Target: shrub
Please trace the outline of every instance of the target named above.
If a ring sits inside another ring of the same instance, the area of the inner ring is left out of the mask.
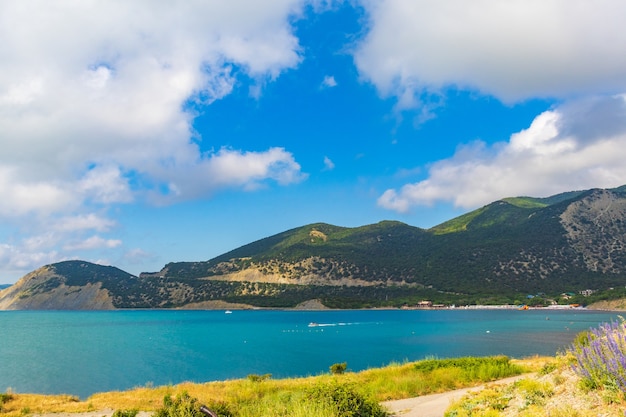
[[[575,358],[572,368],[583,380],[583,385],[592,389],[602,387],[611,388],[615,387],[623,391],[626,390],[626,327],[623,320],[618,323],[614,322],[602,324],[597,328],[585,333],[576,339],[569,350]]]
[[[132,410],[117,410],[113,413],[112,417],[136,417],[138,413],[138,410],[134,409],[130,409]]]
[[[3,404],[7,403],[8,402],[13,399],[13,395],[9,393],[0,393],[0,412],[2,412],[3,408]]]
[[[547,375],[556,370],[558,367],[557,363],[554,361],[550,361],[552,362],[548,362],[542,366],[538,373],[540,375]]]
[[[551,384],[547,382],[542,382],[532,379],[523,379],[516,382],[514,385],[523,396],[524,402],[523,408],[533,405],[537,405],[541,406],[545,405],[546,399],[554,394],[554,390]]]
[[[247,377],[248,380],[252,382],[262,382],[271,379],[272,374],[268,373],[266,374],[261,375],[255,374],[249,374]]]
[[[574,340],[573,342],[573,346],[578,347],[584,347],[589,345],[590,341],[595,340],[595,336],[590,329],[586,331],[580,332],[576,335]]]
[[[509,407],[509,402],[512,397],[510,389],[498,387],[484,389],[478,392],[471,392],[460,401],[452,405],[444,414],[447,417],[471,417],[475,416],[488,417],[497,417],[501,416],[503,411]]]
[[[183,392],[174,399],[169,395],[164,396],[164,405],[153,414],[154,417],[206,417],[204,413],[200,410],[202,406],[197,399],[190,396],[187,392]],[[210,409],[216,413],[219,417],[230,417],[233,415],[223,403],[210,404]]]
[[[330,403],[315,401],[308,397],[304,390],[286,392],[276,392],[265,395],[260,398],[234,403],[235,416],[239,417],[337,417],[336,407],[330,405]]]
[[[330,372],[335,375],[339,375],[344,373],[347,368],[347,364],[348,363],[345,362],[341,363],[336,363],[330,366]]]
[[[505,356],[496,356],[492,357],[466,357],[446,359],[429,359],[418,362],[415,366],[415,370],[427,373],[439,370],[460,370],[460,372],[455,372],[455,378],[462,380],[477,380],[485,382],[522,373],[522,369],[518,366],[511,363],[509,358]]]
[[[325,403],[330,405],[337,410],[337,417],[386,417],[387,413],[378,402],[357,391],[352,384],[340,384],[336,382],[332,382],[327,384],[320,383],[309,390],[308,393],[309,399],[315,402]]]

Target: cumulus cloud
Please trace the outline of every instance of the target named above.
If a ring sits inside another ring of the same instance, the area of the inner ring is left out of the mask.
[[[73,216],[66,216],[58,218],[52,226],[52,229],[63,232],[70,232],[86,230],[94,230],[100,232],[105,232],[111,230],[116,224],[116,222],[103,216],[93,213],[90,213]]]
[[[41,266],[47,264],[61,260],[63,260],[57,251],[25,251],[22,247],[13,245],[6,243],[0,243],[0,262],[3,266],[3,273],[23,273],[32,270]]]
[[[210,194],[220,189],[237,187],[247,191],[256,190],[263,187],[270,180],[282,185],[296,183],[306,179],[307,175],[301,172],[300,167],[291,153],[282,148],[272,148],[263,152],[245,152],[223,148],[217,152],[204,155],[199,160],[185,161],[181,160],[176,162],[182,164],[174,169],[167,167],[155,173],[155,178],[167,181],[167,187],[164,193],[162,189],[150,193],[150,199],[160,204],[174,202],[178,200]]]
[[[261,93],[261,87],[301,63],[301,49],[290,22],[302,15],[307,0],[201,2],[105,1],[87,2],[64,0],[57,2],[8,0],[0,3],[0,192],[0,220],[10,220],[11,231],[4,230],[0,259],[3,270],[18,270],[67,257],[53,248],[67,241],[63,251],[120,247],[122,241],[88,233],[108,233],[115,224],[106,213],[114,205],[146,200],[167,203],[210,196],[221,189],[232,187],[248,190],[261,188],[269,182],[285,185],[306,179],[293,155],[286,149],[204,151],[222,146],[198,135],[192,127],[199,110],[231,93],[243,78]],[[323,9],[331,7],[327,2],[313,1],[313,7]]]
[[[114,248],[120,246],[122,243],[122,241],[118,239],[106,239],[96,235],[95,235],[88,238],[78,242],[74,242],[66,245],[64,247],[65,250],[90,250],[104,248]]]
[[[335,76],[325,76],[322,82],[322,87],[325,88],[329,88],[336,87],[338,84],[334,77]]]
[[[227,2],[202,2],[156,3],[149,1],[126,2],[120,1],[89,3],[80,2],[8,1],[0,4],[0,133],[0,192],[8,196],[0,206],[0,215],[61,211],[88,201],[106,204],[132,201],[133,193],[129,179],[134,176],[166,183],[185,174],[179,170],[197,164],[199,170],[211,164],[212,183],[220,185],[231,182],[232,171],[221,172],[218,165],[201,155],[197,142],[206,139],[197,137],[193,130],[194,106],[210,104],[231,92],[239,74],[261,82],[275,78],[284,70],[295,67],[301,60],[298,41],[292,32],[288,19],[302,7],[300,0],[283,0],[266,4],[236,0]],[[268,178],[284,184],[301,177],[294,173],[295,163],[278,164],[272,159],[264,171]],[[235,183],[260,181],[264,169],[251,169],[249,178],[239,178]],[[258,152],[271,160],[276,151]]]
[[[588,98],[569,103],[538,115],[528,128],[511,136],[509,140],[489,146],[479,141],[461,146],[451,158],[436,162],[429,167],[427,178],[416,183],[406,184],[399,189],[388,189],[379,197],[378,204],[382,207],[400,212],[407,212],[414,206],[434,204],[438,202],[452,202],[455,206],[470,209],[506,197],[525,195],[541,197],[569,190],[602,187],[614,187],[623,185],[626,177],[626,166],[622,160],[626,146],[626,96]]]
[[[447,89],[470,90],[495,97],[509,104],[532,98],[560,99],[560,106],[537,116],[529,128],[510,137],[508,141],[490,145],[479,141],[460,146],[451,158],[428,165],[426,179],[385,191],[378,200],[379,205],[403,213],[418,205],[430,205],[443,201],[465,208],[472,208],[506,196],[525,195],[543,196],[577,188],[606,187],[621,185],[626,177],[626,169],[620,160],[626,145],[626,108],[622,94],[626,89],[626,42],[620,17],[626,13],[626,4],[617,0],[599,0],[591,9],[587,4],[565,0],[515,0],[504,2],[493,0],[444,0],[440,1],[362,0],[368,21],[368,32],[354,49],[355,62],[363,79],[374,84],[382,96],[396,98],[396,110],[421,109],[424,121],[432,117],[434,109],[444,101]]]
[[[92,213],[85,215],[61,217],[48,226],[36,220],[30,228],[24,227],[19,239],[14,238],[4,243],[0,243],[0,263],[3,273],[10,271],[20,271],[22,274],[46,264],[78,257],[73,251],[83,251],[83,260],[87,258],[92,259],[84,251],[95,251],[103,249],[114,249],[122,246],[122,240],[103,237],[99,234],[93,234],[94,231],[104,233],[109,231],[117,224],[112,220]]]
[[[495,0],[444,0],[438,1],[362,0],[369,19],[369,32],[355,49],[355,61],[363,78],[373,83],[383,95],[397,97],[403,108],[420,106],[422,96],[450,87],[475,90],[512,102],[537,97],[568,98],[590,94],[615,94],[626,91],[626,58],[623,53],[626,47],[622,18],[626,13],[626,3],[619,0],[600,0],[593,3],[593,8],[588,3],[565,0],[513,0],[504,2]]]

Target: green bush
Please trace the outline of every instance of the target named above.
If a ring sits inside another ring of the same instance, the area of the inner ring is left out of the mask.
[[[588,330],[577,333],[572,343],[572,347],[577,350],[581,349],[590,345],[590,344],[596,337],[594,333],[589,330]]]
[[[327,403],[337,410],[337,417],[387,417],[387,413],[378,402],[357,391],[353,384],[340,384],[336,382],[332,382],[327,384],[321,383],[316,385],[308,391],[309,399],[315,402]]]
[[[464,380],[477,380],[487,382],[493,380],[515,375],[522,373],[522,369],[518,366],[511,363],[509,358],[505,356],[494,356],[492,357],[466,357],[446,359],[429,359],[418,362],[415,366],[416,370],[426,373],[430,373],[436,370],[445,369],[456,369],[461,371],[458,377]]]
[[[13,399],[13,395],[8,393],[0,393],[0,412],[2,412],[3,408],[3,404],[4,404]]]
[[[271,379],[272,374],[268,373],[266,374],[261,375],[255,374],[249,374],[247,377],[248,380],[252,382],[262,382]]]
[[[346,370],[347,368],[347,364],[348,363],[345,362],[341,363],[336,363],[330,366],[330,372],[335,375],[343,374]]]
[[[187,392],[183,392],[174,399],[169,395],[166,395],[164,399],[164,405],[153,414],[153,417],[207,417],[200,411],[201,405],[197,399],[190,396]],[[233,417],[227,406],[221,403],[209,404],[209,408],[221,417]]]
[[[541,375],[545,375],[549,374],[558,368],[558,366],[556,362],[552,361],[543,365],[543,367],[539,370],[538,374]]]
[[[113,413],[112,417],[136,417],[138,413],[138,410],[134,409],[129,409],[131,410],[117,410]]]

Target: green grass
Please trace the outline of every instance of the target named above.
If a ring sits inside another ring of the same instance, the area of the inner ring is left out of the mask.
[[[488,209],[489,207],[485,206],[478,209],[445,222],[441,224],[430,229],[435,235],[441,235],[451,233],[459,232],[467,230],[467,227],[469,223]]]
[[[512,205],[522,208],[540,208],[547,207],[549,204],[539,199],[528,197],[513,197],[509,198],[502,199]]]

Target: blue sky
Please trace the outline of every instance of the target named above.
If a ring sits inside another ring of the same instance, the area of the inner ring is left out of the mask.
[[[170,261],[205,260],[255,240],[316,221],[351,227],[392,219],[427,228],[503,197],[526,195],[541,197],[576,189],[619,186],[626,183],[626,57],[626,36],[621,19],[626,13],[626,4],[618,0],[603,0],[593,3],[565,0],[452,0],[426,1],[238,0],[202,2],[6,0],[0,3],[0,281],[9,284],[42,265],[63,260],[81,259],[119,267],[132,273],[157,270]]]

